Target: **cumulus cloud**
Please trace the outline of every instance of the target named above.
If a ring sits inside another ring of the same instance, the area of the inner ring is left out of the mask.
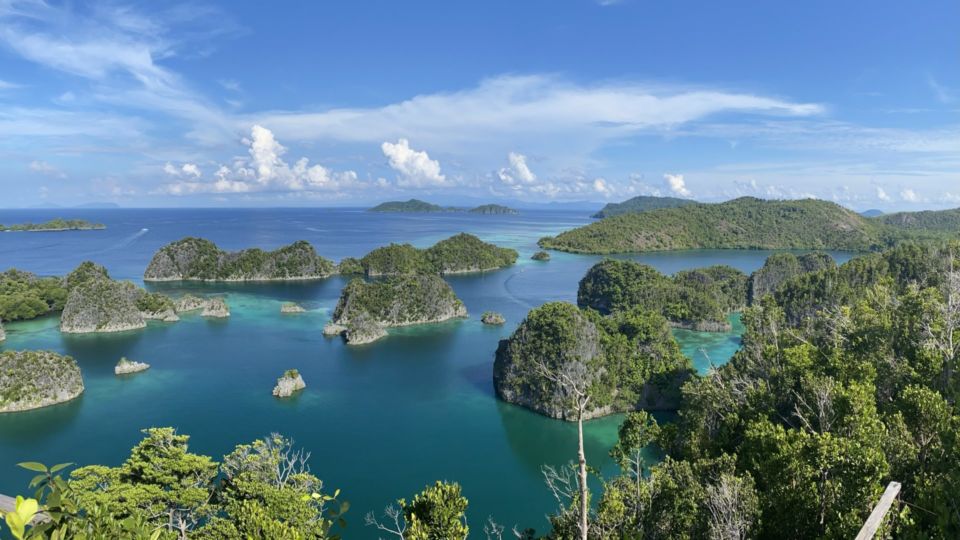
[[[400,138],[397,143],[383,142],[381,146],[382,152],[388,158],[389,166],[398,173],[398,185],[408,187],[446,186],[450,185],[441,170],[439,162],[430,158],[426,151],[418,151],[411,148],[407,139]]]
[[[668,190],[678,196],[687,198],[692,197],[692,193],[686,186],[683,174],[664,174],[664,181]]]
[[[598,193],[605,195],[611,195],[611,187],[605,179],[601,178],[598,178],[593,181],[593,189]]]
[[[40,174],[61,179],[66,178],[66,174],[53,165],[47,162],[39,160],[33,160],[28,166],[31,171]]]
[[[903,201],[910,202],[920,202],[920,197],[913,189],[907,188],[900,191],[900,195]]]
[[[524,184],[532,184],[538,179],[526,163],[526,156],[515,152],[510,152],[508,155],[509,167],[501,168],[497,173],[500,180],[505,183],[519,188]]]
[[[881,201],[887,202],[891,201],[891,197],[883,188],[878,186],[876,189],[876,197]]]
[[[167,161],[163,167],[165,173],[170,176],[181,178],[200,178],[202,174],[198,166],[192,163],[185,163],[178,167]]]
[[[182,195],[201,193],[244,193],[265,191],[282,192],[334,192],[346,188],[364,187],[355,171],[336,172],[318,164],[310,165],[308,157],[299,158],[292,166],[281,157],[288,151],[274,136],[271,130],[255,124],[251,129],[249,138],[241,140],[248,148],[249,158],[239,158],[230,166],[221,164],[213,174],[214,182],[195,181],[203,175],[198,166],[189,162],[178,168],[168,162],[164,167],[166,173],[185,180],[168,184],[160,191],[167,194]]]

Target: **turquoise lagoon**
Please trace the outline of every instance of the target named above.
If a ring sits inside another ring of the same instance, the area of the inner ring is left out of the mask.
[[[478,532],[489,515],[502,524],[545,529],[554,503],[542,481],[541,466],[562,464],[575,457],[576,427],[497,401],[491,383],[493,357],[498,341],[508,336],[529,309],[549,301],[575,301],[578,281],[600,257],[554,253],[549,263],[530,261],[538,238],[590,222],[589,212],[529,211],[513,216],[371,214],[357,209],[181,209],[152,210],[0,211],[0,222],[39,221],[62,215],[106,223],[106,231],[0,234],[0,269],[15,267],[46,275],[61,275],[88,258],[106,266],[115,277],[138,282],[154,251],[167,242],[191,235],[209,238],[228,250],[254,246],[272,248],[304,238],[330,259],[362,255],[371,249],[394,241],[426,246],[461,230],[521,251],[518,265],[501,271],[448,278],[471,314],[468,319],[391,331],[388,338],[367,346],[349,347],[320,333],[346,281],[339,277],[313,282],[254,284],[160,284],[148,288],[174,294],[185,292],[226,294],[233,315],[227,320],[208,320],[190,314],[177,323],[150,323],[146,330],[106,335],[71,336],[58,333],[56,317],[7,324],[8,339],[0,349],[50,349],[75,357],[83,372],[87,392],[72,402],[30,412],[0,415],[0,493],[25,493],[29,475],[14,466],[21,461],[119,464],[139,438],[141,428],[170,425],[191,436],[191,450],[219,457],[237,445],[278,431],[311,451],[311,467],[330,490],[338,488],[351,503],[347,538],[377,537],[363,525],[363,514],[414,493],[438,478],[460,482],[469,501],[470,525]],[[689,251],[629,256],[666,272],[726,263],[748,272],[761,266],[768,251]],[[723,334],[676,330],[678,340],[701,372],[728,359],[739,348],[737,319],[734,332]],[[607,454],[623,416],[616,415],[587,423],[587,459],[608,475],[616,472]],[[308,388],[291,400],[277,400],[269,394],[276,378],[289,367],[301,371]],[[129,377],[114,377],[113,366],[121,356],[152,364],[150,371]],[[509,321],[502,327],[482,326],[478,317],[484,310],[499,310]],[[280,315],[284,301],[297,301],[309,310],[304,314]]]

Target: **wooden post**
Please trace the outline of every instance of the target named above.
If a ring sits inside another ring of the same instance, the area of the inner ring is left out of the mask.
[[[869,540],[873,539],[877,531],[883,522],[885,517],[891,506],[899,494],[901,487],[900,482],[890,482],[873,510],[856,537],[856,540]]]

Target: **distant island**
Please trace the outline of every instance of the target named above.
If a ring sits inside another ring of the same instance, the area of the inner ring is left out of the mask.
[[[864,217],[877,217],[881,216],[885,214],[882,210],[876,209],[869,209],[861,212]]]
[[[490,271],[512,265],[517,261],[518,251],[508,248],[504,248],[484,242],[474,235],[460,233],[439,242],[427,249],[420,249],[408,244],[392,244],[373,250],[362,258],[357,266],[351,261],[348,266],[354,270],[358,269],[368,276],[408,275],[423,274],[438,274],[442,275]],[[341,262],[341,270],[345,267]]]
[[[0,232],[51,232],[81,230],[101,230],[106,229],[105,225],[78,219],[73,219],[67,220],[59,218],[38,224],[30,223],[7,225],[0,224]]]
[[[256,248],[233,252],[224,251],[211,241],[200,238],[188,237],[165,246],[156,253],[144,273],[144,281],[177,281],[184,280],[207,281],[271,281],[321,279],[332,275],[337,270],[333,262],[318,255],[312,245],[305,241],[299,241],[272,251],[266,251]]]
[[[672,208],[684,206],[692,204],[696,204],[696,201],[672,197],[638,196],[619,203],[609,203],[596,213],[590,216],[596,218],[606,218],[629,213],[636,213],[665,208]]]
[[[502,205],[494,204],[487,204],[468,209],[457,207],[445,207],[417,199],[412,199],[405,201],[390,201],[382,203],[368,210],[370,212],[393,213],[432,213],[465,212],[480,214],[519,214],[517,210]]]
[[[697,203],[636,213],[621,214],[538,241],[541,247],[577,253],[602,254],[693,249],[805,249],[859,251],[877,251],[900,240],[942,238],[960,232],[960,209],[884,215],[876,218],[868,218],[832,202],[812,199],[798,200],[763,200],[751,197],[744,197],[721,203]]]
[[[467,316],[466,308],[449,285],[441,277],[434,275],[414,275],[410,276],[396,276],[381,280],[367,282],[359,278],[352,280],[343,290],[330,322],[324,329],[325,336],[343,334],[348,344],[359,344],[368,343],[386,336],[385,328],[439,322],[454,318]]]

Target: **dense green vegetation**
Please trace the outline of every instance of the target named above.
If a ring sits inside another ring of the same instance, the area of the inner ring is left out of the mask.
[[[352,257],[346,257],[339,262],[337,266],[337,272],[343,275],[362,274],[365,272],[359,259]]]
[[[532,260],[540,261],[542,262],[549,261],[551,257],[549,253],[541,250],[536,252],[531,257]]]
[[[390,201],[382,203],[368,210],[372,212],[383,212],[392,213],[396,212],[411,213],[444,212],[449,211],[449,209],[417,199],[410,199],[407,201]]]
[[[28,410],[54,404],[74,398],[84,391],[84,386],[80,371],[75,361],[70,356],[63,356],[50,351],[5,351],[0,354],[0,413]]]
[[[498,397],[555,418],[575,420],[577,411],[572,408],[562,384],[548,375],[547,371],[570,373],[582,378],[592,398],[584,413],[586,418],[639,408],[668,409],[676,407],[680,384],[691,374],[690,361],[682,355],[665,319],[656,313],[639,309],[623,311],[604,317],[591,310],[583,310],[569,303],[553,302],[532,310],[510,338],[500,342],[494,365],[494,384]]]
[[[323,278],[335,272],[335,265],[330,261],[318,255],[312,245],[304,241],[299,241],[272,251],[265,251],[257,248],[247,249],[237,252],[227,252],[220,249],[214,243],[204,239],[190,237],[165,245],[156,253],[145,271],[144,280],[151,281],[186,280],[221,281],[246,281]]]
[[[890,214],[885,214],[874,217],[875,221],[900,229],[954,233],[960,232],[960,208],[937,211],[902,212]]]
[[[332,317],[333,324],[348,326],[355,320],[363,317],[385,326],[395,326],[440,321],[466,314],[464,306],[447,283],[440,276],[428,275],[415,275],[413,276],[396,276],[369,282],[359,278],[352,280],[343,290]]]
[[[834,267],[836,263],[830,255],[820,252],[807,253],[798,256],[792,253],[776,253],[768,257],[763,266],[752,274],[749,281],[748,302],[752,304],[758,301],[765,295],[774,292],[785,282],[799,275]]]
[[[671,277],[662,274],[651,266],[631,261],[607,259],[592,267],[580,282],[578,292],[578,305],[595,309],[602,313],[608,313],[640,307],[644,310],[660,313],[676,326],[715,331],[729,329],[728,315],[743,308],[746,303],[747,275],[729,266],[718,266],[679,272]]]
[[[619,203],[609,203],[591,217],[597,218],[606,218],[628,213],[636,213],[664,208],[673,208],[697,203],[696,201],[672,197],[641,196],[637,196]]]
[[[617,216],[540,240],[541,247],[573,252],[599,254],[688,249],[805,249],[867,251],[881,250],[905,239],[942,238],[947,232],[960,233],[956,211],[946,211],[909,219],[887,216],[867,218],[831,202],[810,199],[789,201],[767,200],[745,197],[717,204],[691,204],[676,208],[666,208]]]
[[[515,250],[501,247],[485,242],[470,234],[460,233],[439,242],[427,249],[419,249],[409,244],[393,244],[375,249],[361,259],[360,264],[367,276],[374,276],[437,274],[444,274],[485,271],[501,268],[515,264],[518,254]]]
[[[0,223],[0,232],[9,231],[15,232],[16,231],[54,231],[77,230],[95,230],[106,229],[105,225],[96,223],[92,223],[85,220],[75,219],[66,220],[61,218],[57,218],[46,222],[36,224],[32,223],[16,224],[6,226]]]
[[[512,215],[519,214],[518,210],[497,204],[484,204],[471,209],[467,212],[479,214],[489,214]]]
[[[0,273],[0,320],[5,321],[25,320],[62,310],[67,298],[67,289],[63,279],[55,277],[49,277],[41,278],[31,273],[13,269]]]

